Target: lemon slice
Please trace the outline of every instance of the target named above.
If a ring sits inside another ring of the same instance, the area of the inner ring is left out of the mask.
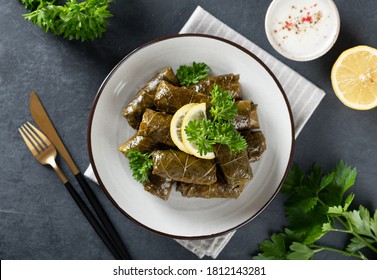
[[[188,149],[186,149],[186,148],[182,141],[182,135],[181,130],[182,126],[182,122],[185,116],[189,109],[196,105],[196,103],[191,103],[183,106],[175,113],[171,121],[170,128],[170,133],[172,140],[177,147],[182,151],[188,153],[190,153]]]
[[[186,133],[185,132],[185,128],[190,121],[195,120],[200,120],[206,118],[206,103],[198,103],[200,104],[196,104],[188,110],[183,119],[182,124],[181,132],[182,134],[182,141],[184,145],[188,151],[188,153],[202,159],[211,159],[215,158],[215,154],[212,152],[210,152],[204,155],[200,155],[199,151],[198,150],[197,145],[188,141],[188,137]]]
[[[336,95],[344,105],[357,110],[367,110],[377,106],[377,49],[366,46],[357,46],[343,52],[336,61],[332,68],[331,79],[333,88]]]

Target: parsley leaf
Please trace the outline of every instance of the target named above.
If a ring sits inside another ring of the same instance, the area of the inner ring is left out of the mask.
[[[303,182],[305,175],[304,171],[296,164],[295,164],[290,171],[287,176],[285,180],[282,188],[281,191],[287,195],[289,195],[295,192],[295,187],[303,184]]]
[[[332,182],[324,189],[320,195],[323,203],[329,206],[341,205],[344,193],[355,183],[357,173],[355,168],[351,168],[346,165],[342,160],[336,166],[333,172],[334,173]]]
[[[141,153],[140,151],[136,150],[129,150],[125,155],[129,158],[129,162],[130,168],[133,174],[134,179],[141,183],[143,183],[149,180],[149,178],[153,164],[153,162],[151,158],[152,157],[152,153]]]
[[[212,129],[213,125],[212,121],[208,119],[201,119],[203,120],[190,121],[185,128],[185,131],[188,137],[188,140],[196,144],[200,155],[204,155],[208,153],[213,151],[213,145],[217,142],[213,139],[213,135],[218,133]],[[210,138],[209,136],[210,131],[212,136]]]
[[[263,252],[263,254],[259,254],[253,259],[260,260],[273,260],[286,259],[287,249],[286,251],[285,238],[285,234],[283,233],[275,233],[271,235],[271,240],[266,240],[262,242],[259,246],[260,248]]]
[[[208,76],[210,69],[205,63],[199,63],[193,62],[192,66],[182,65],[177,69],[176,76],[182,86],[188,86],[190,85],[199,83],[200,81]]]
[[[197,145],[199,153],[203,156],[209,152],[213,151],[213,144],[224,144],[228,146],[232,154],[246,150],[247,146],[247,143],[243,136],[236,130],[233,124],[234,119],[238,112],[237,107],[232,96],[228,92],[223,90],[217,83],[211,93],[212,97],[210,112],[212,118],[210,119],[194,120],[189,122],[185,128],[186,133],[189,141]]]
[[[109,4],[113,0],[90,0],[79,2],[76,0],[72,0],[66,1],[65,5],[55,5],[56,1],[28,0],[21,0],[30,13],[23,15],[25,19],[30,21],[39,26],[46,32],[50,31],[56,35],[60,35],[69,40],[83,40],[81,41],[93,40],[102,36],[105,31],[108,24],[107,19],[112,16],[109,10]]]
[[[377,232],[374,232],[377,221],[373,218],[370,217],[370,215],[369,210],[364,207],[360,205],[358,210],[356,210],[345,212],[343,214],[350,226],[350,227],[356,234],[361,235],[368,237],[376,242],[377,242]]]
[[[377,255],[377,210],[371,215],[368,209],[360,205],[358,210],[348,210],[355,196],[353,193],[344,195],[355,182],[356,178],[356,169],[348,167],[344,162],[340,161],[330,173],[324,175],[321,168],[315,163],[307,176],[298,165],[294,165],[283,184],[282,192],[286,194],[288,198],[284,206],[289,224],[282,233],[275,233],[271,236],[271,240],[265,240],[259,246],[261,252],[253,259],[312,259],[315,253],[325,250],[341,253],[346,256],[365,259],[365,255],[360,251],[368,249]],[[349,243],[344,249],[340,249],[323,246],[316,244],[327,232],[345,233],[351,235]]]
[[[238,113],[238,110],[236,105],[234,99],[229,92],[222,89],[220,85],[214,83],[214,87],[211,93],[212,98],[211,103],[212,105],[210,109],[210,112],[213,118],[214,122],[218,121],[219,122],[225,122],[234,121],[234,119]]]
[[[291,260],[308,260],[312,259],[313,256],[316,251],[312,249],[304,244],[297,242],[293,242],[291,246],[289,247],[292,252],[289,253],[287,257]]]
[[[30,11],[35,10],[38,6],[40,4],[41,0],[21,0],[21,1],[24,5],[26,9]],[[50,1],[51,3],[56,1]]]
[[[260,253],[252,259],[259,260],[285,260],[289,259],[289,255],[291,252],[289,246],[294,242],[302,240],[300,235],[286,228],[285,231],[280,233],[273,233],[270,240],[266,239],[261,243],[259,245],[260,250],[264,253]]]
[[[360,251],[360,250],[365,248],[366,246],[366,245],[363,241],[356,237],[354,237],[350,239],[350,243],[347,245],[346,250],[346,251],[351,252],[355,252]]]

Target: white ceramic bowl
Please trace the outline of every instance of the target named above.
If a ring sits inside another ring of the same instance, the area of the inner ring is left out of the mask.
[[[158,39],[139,48],[124,58],[108,75],[99,89],[94,101],[90,116],[88,130],[88,147],[90,159],[97,179],[103,189],[110,199],[121,212],[138,224],[154,232],[176,238],[203,238],[216,236],[238,228],[253,219],[269,204],[278,191],[286,175],[292,159],[294,140],[294,131],[291,111],[282,88],[274,75],[256,56],[239,46],[223,39],[205,35],[184,34]],[[181,64],[189,64],[193,62],[206,62],[211,67],[212,74],[239,73],[245,99],[251,99],[258,104],[258,111],[261,128],[266,138],[267,149],[259,162],[252,164],[254,176],[238,199],[216,199],[186,198],[173,190],[167,202],[146,192],[141,185],[132,178],[127,159],[116,148],[135,133],[121,114],[122,109],[129,103],[139,89],[161,68],[171,66],[175,71]]]
[[[273,0],[268,8],[265,19],[265,29],[268,40],[275,50],[287,58],[298,61],[307,61],[315,59],[323,55],[329,51],[336,41],[340,30],[340,17],[335,3],[331,0]]]

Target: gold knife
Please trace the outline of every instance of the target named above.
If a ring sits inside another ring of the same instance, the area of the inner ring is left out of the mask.
[[[58,134],[47,113],[43,105],[35,91],[32,91],[29,104],[30,111],[33,118],[40,128],[47,136],[57,149],[67,164],[69,168],[74,175],[94,209],[103,224],[105,229],[109,235],[117,245],[124,259],[131,259],[131,258],[113,225],[96,196],[86,181],[79,169],[74,162],[72,158]]]
[[[33,118],[41,129],[47,136],[57,149],[66,162],[69,168],[75,176],[76,175],[81,172],[80,171],[73,160],[69,153],[58,134],[47,113],[35,91],[32,91],[30,99],[30,111]]]

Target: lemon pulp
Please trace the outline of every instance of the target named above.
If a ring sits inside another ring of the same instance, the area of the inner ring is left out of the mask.
[[[188,149],[185,146],[182,141],[182,132],[181,134],[183,120],[186,114],[190,109],[191,108],[197,104],[195,103],[191,103],[183,106],[173,115],[170,126],[170,133],[172,140],[177,147],[182,151],[188,153],[190,153]]]
[[[188,137],[185,131],[185,128],[190,121],[197,120],[201,120],[206,118],[206,103],[198,103],[200,104],[196,104],[189,109],[185,115],[182,122],[181,132],[182,136],[181,135],[182,141],[189,154],[193,155],[199,158],[206,159],[211,159],[215,158],[215,156],[214,152],[210,152],[204,155],[200,155],[197,145],[196,145],[188,140]]]
[[[367,110],[377,106],[377,49],[367,46],[358,46],[347,50],[342,53],[337,60],[334,65],[331,72],[331,79],[333,88],[336,95],[344,105],[357,110]]]

